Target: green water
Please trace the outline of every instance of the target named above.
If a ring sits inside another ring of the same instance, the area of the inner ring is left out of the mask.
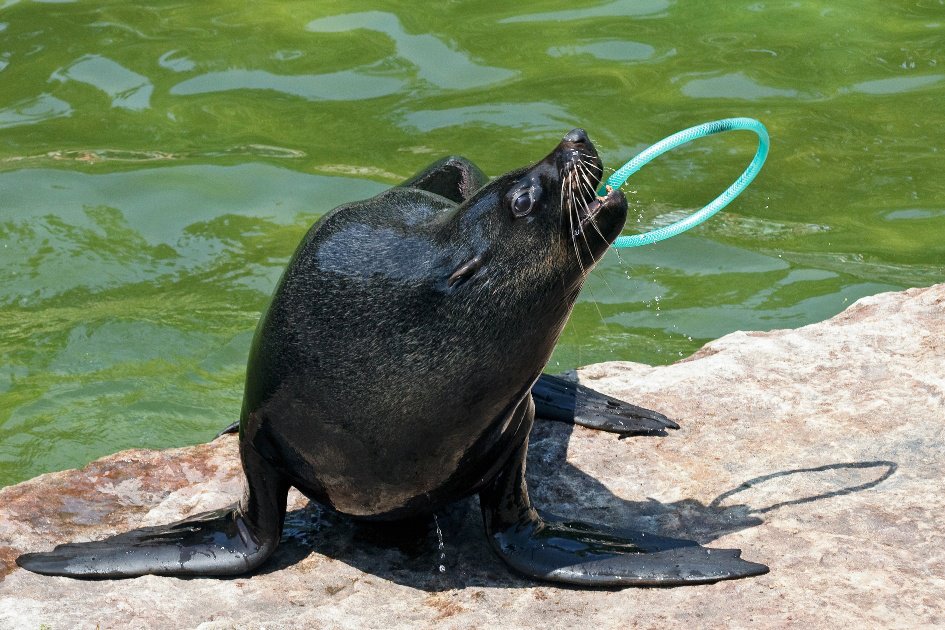
[[[729,210],[691,233],[655,246],[608,255],[589,283],[552,361],[552,371],[615,358],[663,364],[689,354],[705,342],[734,330],[794,327],[829,317],[865,294],[943,281],[945,254],[945,3],[941,0],[725,1],[617,0],[511,3],[452,1],[414,5],[388,2],[0,2],[0,486],[129,447],[159,447],[204,441],[238,416],[247,348],[257,319],[288,256],[313,219],[341,202],[374,194],[446,153],[464,153],[493,175],[538,159],[572,126],[585,126],[611,168],[670,132],[710,119],[750,115],[766,122],[774,145],[765,171]],[[754,136],[744,133],[706,139],[661,159],[630,180],[631,228],[661,225],[705,203],[736,177],[754,152]]]

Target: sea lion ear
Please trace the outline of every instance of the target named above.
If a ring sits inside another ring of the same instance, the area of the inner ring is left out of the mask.
[[[466,281],[471,277],[481,268],[482,262],[482,257],[478,255],[460,266],[451,274],[447,281],[447,286],[451,288]]]

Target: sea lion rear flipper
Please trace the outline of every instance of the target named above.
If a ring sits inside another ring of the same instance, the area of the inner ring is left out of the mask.
[[[222,436],[227,434],[238,433],[240,424],[237,420],[237,422],[232,423],[220,431],[215,435],[213,439],[216,439]]]
[[[536,417],[576,424],[590,428],[626,435],[666,435],[666,429],[679,429],[679,425],[662,414],[608,396],[584,386],[547,374],[542,374],[532,389],[536,410]]]
[[[148,574],[182,576],[225,576],[245,573],[259,566],[272,552],[278,544],[285,512],[288,485],[282,476],[266,464],[253,452],[243,456],[244,470],[252,471],[247,476],[248,492],[241,503],[232,507],[199,514],[173,524],[137,529],[98,541],[63,544],[48,552],[23,554],[15,560],[19,566],[39,574],[95,579],[135,577]]]
[[[435,162],[401,184],[400,187],[417,188],[440,195],[456,203],[461,203],[467,199],[477,190],[488,182],[488,178],[477,166],[467,159],[459,156],[450,156]]]
[[[668,586],[714,582],[768,573],[767,566],[740,559],[740,549],[707,549],[692,541],[664,537],[641,532],[618,531],[581,523],[563,522],[540,516],[530,503],[524,475],[527,440],[490,485],[479,494],[485,526],[493,549],[508,565],[527,576],[550,581],[592,586]]]

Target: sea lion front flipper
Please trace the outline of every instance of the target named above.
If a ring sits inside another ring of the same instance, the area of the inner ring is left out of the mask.
[[[457,203],[461,203],[467,199],[477,190],[488,182],[488,177],[473,163],[467,159],[459,156],[449,156],[435,162],[401,184],[399,187],[416,188],[437,194]]]
[[[532,388],[536,409],[536,417],[576,424],[590,428],[626,435],[666,435],[666,429],[679,429],[679,425],[662,414],[611,397],[579,384],[543,373]]]
[[[288,485],[283,476],[266,463],[249,447],[243,455],[244,470],[252,471],[246,474],[248,491],[240,504],[231,507],[199,514],[169,525],[140,528],[98,541],[63,544],[48,552],[30,553],[19,556],[16,561],[19,566],[39,574],[95,579],[136,577],[147,574],[181,576],[230,576],[248,572],[259,566],[274,550],[278,544],[285,512]]]
[[[639,532],[618,531],[581,523],[563,522],[540,516],[531,505],[524,475],[527,440],[512,457],[493,482],[480,493],[480,502],[487,534],[494,550],[508,565],[525,575],[544,580],[591,586],[668,586],[716,582],[768,573],[767,566],[740,559],[740,549],[707,549],[692,541],[670,538]]]

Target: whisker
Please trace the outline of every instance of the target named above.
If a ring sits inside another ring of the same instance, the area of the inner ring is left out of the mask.
[[[585,287],[591,294],[591,301],[594,305],[599,315],[601,322],[604,327],[605,331],[609,331],[605,319],[597,301],[595,296],[593,295],[593,291],[592,287]],[[610,289],[609,284],[607,289]]]
[[[592,182],[589,178],[589,174],[582,168],[583,181],[585,190],[593,191],[595,198],[597,193],[594,189]],[[596,221],[596,218],[589,216],[587,220],[602,240],[606,242],[607,238],[603,234]],[[601,276],[600,278],[612,295],[618,295],[605,279]],[[614,248],[617,252],[618,264],[624,264],[618,250]],[[606,252],[605,249],[599,258],[594,259],[595,264],[601,260]],[[582,167],[587,165],[578,165]]]
[[[574,168],[568,173],[569,207],[569,217],[574,225],[575,220],[580,229],[571,231],[573,243],[583,279],[587,278],[591,269],[599,260],[594,254],[583,226],[579,209],[577,204],[580,203],[586,213],[588,205],[598,196],[592,181],[594,177],[592,169],[599,170],[591,155],[580,153],[585,159],[581,159],[574,163]],[[585,268],[580,254],[578,241],[575,232],[579,232],[592,262],[590,267]],[[607,330],[607,325],[605,319],[591,287],[586,287],[591,293],[591,300],[603,326]],[[604,241],[606,240],[593,218],[589,218],[589,222]],[[612,294],[617,295],[607,281],[602,279],[606,287]]]
[[[565,196],[564,198],[566,176],[561,178],[561,184],[559,194],[559,230],[563,230],[564,228]]]
[[[579,192],[582,191],[592,191],[592,187],[588,187],[587,175],[581,162],[578,162],[574,175],[574,182]],[[595,256],[588,240],[586,230],[581,229],[581,233],[582,239],[594,264],[598,261]],[[585,202],[583,199],[584,195],[581,195],[581,202],[586,212],[587,206],[590,202]],[[578,213],[578,219],[581,223],[583,229],[583,222]]]
[[[596,190],[591,180],[591,176],[583,167],[579,165],[578,169],[582,177],[581,182],[583,188],[591,198],[588,204],[597,196]]]
[[[582,239],[592,260],[592,267],[598,260],[594,255],[593,250],[588,240],[586,230],[581,229],[581,233]]]
[[[575,162],[575,167],[579,174],[573,177],[575,183],[579,184],[580,188],[590,200],[584,204],[585,209],[598,196],[597,192],[599,185],[595,186],[594,181],[601,182],[605,169],[597,162],[596,157],[581,153],[582,158]],[[597,222],[596,217],[588,216],[587,221],[604,242],[608,241],[604,236]],[[590,249],[586,234],[582,231],[584,241],[593,260],[592,266],[597,264],[603,257],[607,250],[602,251],[600,257],[595,257]],[[617,257],[617,263],[619,268],[627,268],[626,262],[622,258],[619,251],[614,247]],[[599,276],[601,280],[610,292],[616,296],[614,289],[603,277]],[[595,299],[595,307],[605,327],[606,323]],[[590,270],[582,266],[582,272],[587,276]]]
[[[599,259],[595,257],[592,249],[587,239],[586,231],[582,229],[581,234],[592,261],[591,265],[585,270],[582,268],[585,279],[589,273],[591,268],[597,263]],[[606,323],[602,312],[596,299],[592,297],[591,301],[594,305],[602,322],[606,330]],[[605,280],[603,281],[612,294],[616,295],[613,290]]]
[[[581,171],[583,188],[592,195],[591,201],[597,196],[589,174],[579,165],[579,170]],[[589,216],[588,221],[594,228],[598,235],[605,241],[607,240],[596,223],[595,218]]]
[[[615,251],[619,262],[622,263],[624,262],[617,247],[611,244],[611,248]],[[596,223],[596,221],[592,218],[590,221],[593,225],[596,231],[603,237],[599,228]],[[591,187],[594,191],[595,196],[597,195],[596,188],[595,190],[592,183]],[[614,172],[614,169],[608,169],[612,172]],[[602,177],[603,173],[602,171],[599,175]],[[596,167],[596,164],[592,164],[592,165]],[[588,164],[582,162],[584,165]],[[595,170],[601,170],[600,168]]]
[[[587,184],[588,188],[596,198],[599,185],[595,185],[595,181],[599,182],[601,173],[599,171],[600,169],[593,163],[582,162],[578,164]]]
[[[587,273],[584,267],[578,245],[575,232],[575,215],[573,203],[573,199],[571,187],[572,173],[569,172],[566,178],[568,193],[568,213],[570,228],[569,233],[575,253],[577,262],[581,272],[582,277],[586,277]],[[579,216],[578,223],[579,225]]]
[[[596,156],[579,150],[577,152],[576,150],[576,155],[580,156],[582,158],[587,158],[587,160],[585,161],[592,162],[596,162]]]

